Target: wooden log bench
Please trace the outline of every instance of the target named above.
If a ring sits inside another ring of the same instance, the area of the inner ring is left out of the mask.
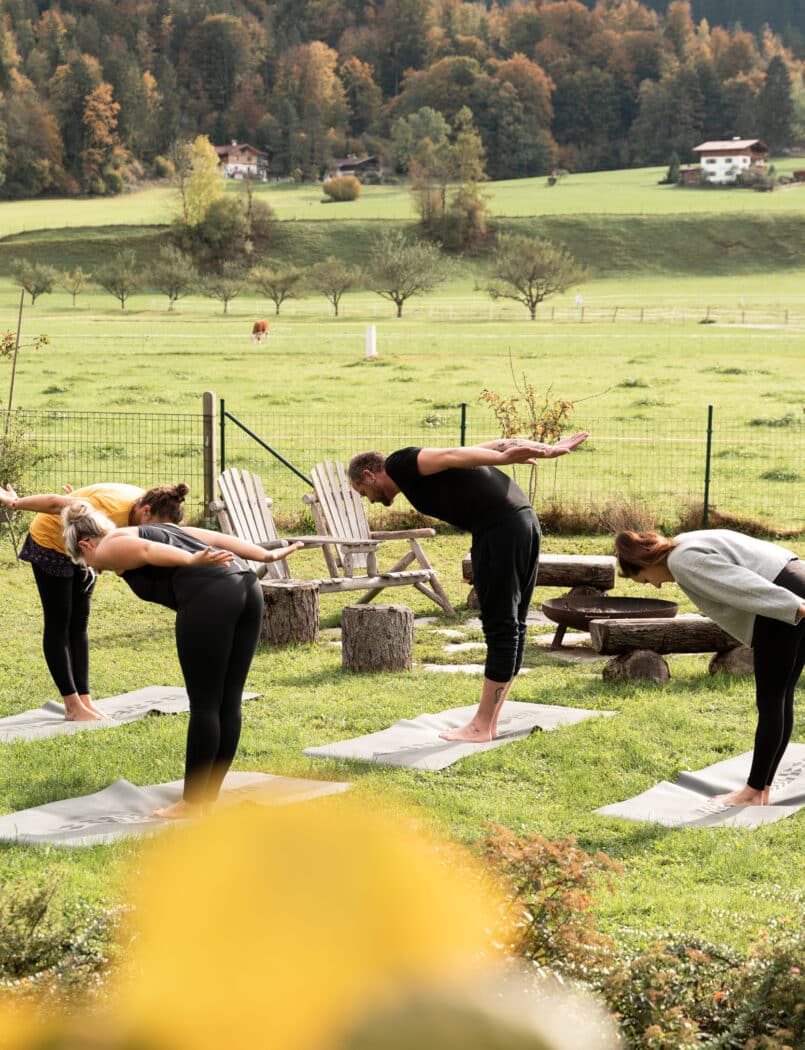
[[[671,672],[661,654],[715,653],[709,664],[710,673],[725,671],[737,674],[752,673],[752,650],[738,642],[707,617],[691,614],[668,618],[620,619],[600,619],[590,621],[591,644],[595,651],[611,657],[603,672],[605,679],[647,679],[658,682],[667,681]]]

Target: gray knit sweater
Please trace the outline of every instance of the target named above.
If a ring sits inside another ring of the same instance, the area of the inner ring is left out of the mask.
[[[771,582],[796,555],[783,547],[729,530],[715,529],[686,532],[675,537],[677,544],[668,557],[667,565],[676,582],[699,609],[735,638],[747,645],[751,645],[755,619],[759,615],[795,624],[802,599],[790,591]]]

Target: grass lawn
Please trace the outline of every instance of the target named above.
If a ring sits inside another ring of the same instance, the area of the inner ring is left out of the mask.
[[[629,797],[660,781],[749,749],[753,730],[753,693],[750,681],[708,676],[705,657],[670,657],[673,679],[665,688],[603,682],[600,663],[567,665],[529,646],[526,675],[518,681],[512,698],[616,711],[618,716],[547,733],[463,761],[439,774],[308,759],[301,748],[378,730],[400,718],[476,702],[480,678],[424,672],[355,676],[342,671],[332,631],[343,599],[327,595],[322,601],[322,635],[316,645],[259,651],[247,685],[262,697],[247,704],[237,767],[294,776],[352,780],[355,793],[370,805],[381,799],[394,810],[415,810],[440,832],[469,844],[484,838],[489,820],[556,838],[574,834],[586,850],[603,849],[626,864],[612,894],[601,897],[603,922],[620,939],[645,942],[661,930],[674,930],[744,947],[766,923],[798,915],[805,881],[799,861],[805,840],[800,816],[757,830],[672,830],[605,819],[592,814],[595,807]],[[181,777],[186,716],[165,716],[108,731],[6,746],[0,779],[0,809],[5,812],[99,789],[121,776],[142,785]],[[103,577],[96,592],[91,629],[95,696],[103,696],[153,683],[181,683],[173,642],[171,613],[136,600],[121,580]],[[15,713],[50,699],[52,688],[39,651],[39,608],[30,571],[10,566],[5,545],[0,577],[5,596],[0,715]],[[119,872],[139,854],[137,843],[64,851],[8,845],[0,846],[0,877],[3,881],[58,871],[67,895],[113,902],[126,892]],[[480,640],[479,630],[463,626],[466,589],[459,579],[467,538],[446,533],[429,543],[429,551],[454,604],[461,605],[458,618],[416,628],[415,662],[478,662],[478,653],[445,654],[442,627],[463,630],[466,640]],[[564,538],[547,540],[548,552],[608,552],[608,541]],[[436,607],[412,591],[403,598],[420,615],[433,616]],[[306,552],[296,563],[306,574],[320,571],[316,554]],[[620,582],[618,593],[637,593],[636,585]],[[793,739],[805,739],[800,718]]]
[[[791,186],[772,193],[718,189],[681,188],[657,185],[667,169],[655,167],[615,171],[571,174],[550,188],[545,177],[501,181],[485,185],[492,214],[501,216],[566,215],[640,215],[730,213],[740,215],[801,213],[805,204],[805,187]],[[177,212],[177,192],[163,183],[120,196],[94,199],[48,199],[0,203],[0,238],[26,231],[60,228],[162,224],[170,222]],[[416,213],[404,182],[396,186],[365,186],[357,202],[326,202],[319,184],[270,183],[256,186],[256,194],[270,203],[279,219],[328,221],[380,219],[413,220]],[[778,174],[788,173],[802,166],[802,158],[774,158]],[[228,193],[238,193],[239,185],[233,179],[226,184]]]

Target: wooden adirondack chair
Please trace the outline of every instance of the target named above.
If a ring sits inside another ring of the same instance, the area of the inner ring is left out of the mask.
[[[419,542],[420,539],[436,535],[432,528],[385,531],[370,530],[363,503],[348,481],[343,463],[336,461],[325,461],[316,465],[311,472],[315,492],[302,498],[311,508],[316,528],[319,534],[334,537],[334,543],[322,547],[329,572],[335,578],[341,569],[345,575],[353,575],[356,568],[365,564],[363,552],[345,547],[337,538],[344,535],[380,543],[397,540],[407,541],[409,549],[388,571],[379,574],[384,580],[409,571],[408,566],[416,562],[429,578],[415,581],[413,585],[451,616],[456,614]],[[359,601],[370,602],[388,583],[383,583],[378,587],[370,589]]]
[[[217,481],[223,500],[211,503],[210,510],[215,513],[222,531],[259,545],[277,545],[279,538],[271,510],[272,500],[266,496],[259,476],[243,470],[229,468],[218,477]],[[412,585],[420,588],[435,575],[431,567],[405,571],[378,572],[376,551],[380,541],[360,535],[354,536],[337,533],[335,537],[343,553],[345,572],[334,571],[329,577],[315,579],[321,593],[361,590],[368,590],[372,597],[386,587]],[[260,578],[293,580],[288,561],[283,560],[272,563],[249,563]],[[329,532],[323,535],[295,537],[288,540],[301,540],[306,546],[327,548],[334,543],[334,535]],[[358,601],[363,603],[371,598],[364,594]]]

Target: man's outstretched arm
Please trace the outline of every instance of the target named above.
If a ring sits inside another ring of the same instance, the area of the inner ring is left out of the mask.
[[[524,439],[514,439],[504,438],[478,445],[452,448],[424,448],[419,451],[417,461],[418,471],[423,475],[435,474],[450,468],[467,468],[477,466],[503,466],[511,464],[530,464],[542,459],[551,459],[571,452],[587,438],[587,432],[580,432],[551,445]]]

